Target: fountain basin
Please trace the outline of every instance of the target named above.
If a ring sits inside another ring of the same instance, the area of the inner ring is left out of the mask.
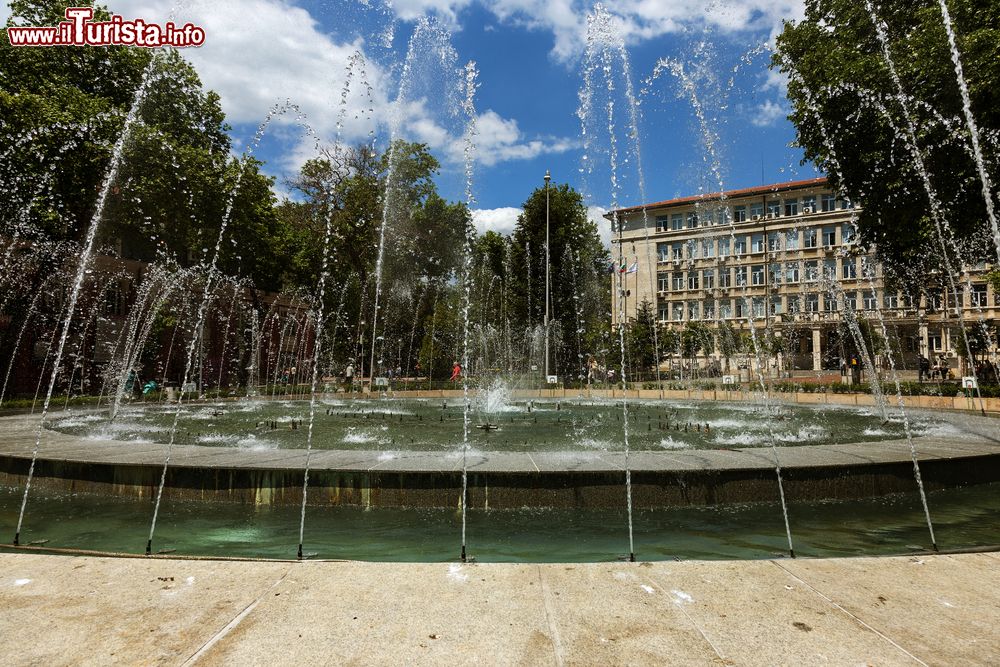
[[[789,501],[871,497],[915,490],[910,445],[904,438],[865,442],[744,447],[667,449],[630,451],[628,461],[633,480],[633,503],[642,508],[776,501],[775,453],[781,466]],[[471,508],[617,508],[623,503],[624,451],[587,449],[572,451],[512,451],[473,449],[468,452],[469,504]],[[462,452],[392,449],[323,449],[311,452],[309,504],[372,507],[457,507],[461,499]],[[302,481],[307,454],[300,448],[225,447],[178,443],[172,447],[164,497],[263,505],[296,505],[301,503]],[[45,489],[144,498],[154,496],[168,448],[163,442],[93,439],[45,429],[33,484]],[[976,416],[911,412],[911,417],[940,425],[934,433],[913,438],[925,483],[931,490],[1000,480],[1000,442],[996,437],[996,420]],[[0,419],[5,435],[0,444],[0,485],[23,486],[35,440],[37,417],[19,416]]]

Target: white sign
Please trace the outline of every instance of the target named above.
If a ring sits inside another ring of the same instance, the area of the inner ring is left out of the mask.
[[[976,377],[972,376],[964,376],[962,379],[962,385],[963,389],[977,389],[978,387],[977,381]]]
[[[197,391],[197,387],[196,383],[192,382],[187,382],[189,383],[184,384],[182,388],[182,392],[191,393]]]
[[[722,378],[722,385],[733,385],[737,384],[735,376],[729,375],[723,375]]]
[[[547,383],[550,384],[557,384],[558,382],[558,376],[556,375],[548,375],[547,378]]]
[[[387,377],[375,377],[375,387],[389,387],[389,381]]]
[[[534,364],[530,367],[532,371],[536,371],[538,370],[538,366]]]

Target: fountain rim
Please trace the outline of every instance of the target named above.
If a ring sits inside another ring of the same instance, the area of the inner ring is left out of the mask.
[[[608,474],[625,471],[625,452],[572,451],[554,452],[475,450],[468,453],[469,472],[536,475],[574,473]],[[315,450],[309,456],[310,470],[351,473],[451,474],[461,472],[461,452],[382,449],[369,450],[347,449]],[[633,473],[689,473],[773,470],[774,459],[768,447],[730,447],[718,449],[643,450],[629,453],[628,466]],[[168,444],[117,440],[96,440],[44,428],[39,460],[80,464],[162,467]],[[781,446],[775,448],[783,469],[854,468],[912,462],[909,442],[904,438],[853,443]],[[996,436],[997,419],[967,414],[909,409],[908,414],[932,417],[959,429],[961,436],[926,435],[913,437],[919,462],[1000,455],[1000,440]],[[284,471],[304,470],[307,457],[306,449],[252,449],[176,443],[172,448],[170,468],[233,470]],[[38,415],[0,415],[0,459],[30,459],[39,421]],[[800,405],[809,410],[820,406]]]

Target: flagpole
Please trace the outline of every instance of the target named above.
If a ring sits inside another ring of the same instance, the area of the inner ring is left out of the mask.
[[[550,257],[549,216],[549,182],[551,177],[549,170],[546,170],[544,177],[545,184],[546,206],[546,240],[545,244],[546,262],[545,271],[546,269],[544,333],[544,347],[545,359],[544,363],[545,375],[545,386],[547,386],[550,371],[549,362],[549,320],[550,298]]]

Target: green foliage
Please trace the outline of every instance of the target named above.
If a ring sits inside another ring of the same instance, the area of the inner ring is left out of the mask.
[[[804,148],[805,158],[828,172],[833,185],[864,206],[857,223],[862,241],[874,245],[881,260],[891,267],[926,271],[940,262],[941,243],[931,215],[928,196],[906,140],[907,121],[866,5],[852,0],[807,0],[804,21],[785,24],[772,64],[790,77],[788,94],[794,108],[790,117],[797,129],[797,144]],[[932,0],[880,2],[875,10],[887,27],[889,49],[908,100],[906,104],[917,132],[916,139],[943,213],[970,254],[985,259],[993,252],[985,241],[986,218],[985,205],[962,112],[960,93],[938,2]],[[972,103],[972,110],[983,134],[987,165],[996,165],[998,147],[992,136],[1000,125],[1000,4],[985,0],[955,0],[948,3]]]
[[[605,349],[611,344],[608,327],[611,280],[606,272],[611,255],[601,242],[596,224],[588,220],[582,195],[566,184],[548,186],[548,199],[550,282],[550,321],[560,322],[561,337],[555,344],[555,354],[561,367],[575,370],[583,364],[579,354]],[[544,320],[545,302],[546,188],[542,187],[534,190],[525,202],[510,240],[509,261],[511,274],[509,282],[514,319],[524,328],[540,325]]]
[[[626,341],[628,358],[633,366],[629,377],[643,376],[652,371],[656,363],[654,331],[656,323],[652,304],[647,300],[643,300],[637,308],[635,321],[628,323]]]

